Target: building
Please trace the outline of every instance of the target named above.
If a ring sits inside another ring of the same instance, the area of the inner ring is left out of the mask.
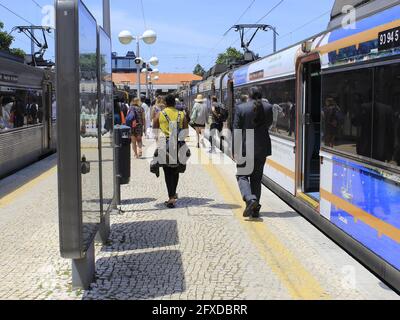
[[[197,81],[202,80],[202,77],[193,74],[187,73],[159,73],[159,81],[153,81],[153,83],[149,84],[149,89],[154,91],[156,95],[161,94],[165,94],[170,93],[179,89],[182,85],[190,83],[193,81]],[[117,72],[119,73],[113,73],[113,81],[118,88],[128,91],[135,91],[137,87],[137,76],[136,72],[124,73]],[[144,94],[146,93],[146,75],[141,73],[141,93]]]
[[[136,56],[134,52],[130,51],[125,55],[127,56],[118,56],[116,52],[113,52],[112,57],[112,69],[113,73],[123,73],[136,72],[136,65],[134,59],[135,61]]]

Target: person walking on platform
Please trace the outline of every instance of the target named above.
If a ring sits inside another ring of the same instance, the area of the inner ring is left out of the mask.
[[[131,106],[129,110],[127,119],[129,118],[129,114],[134,114],[133,118],[135,119],[134,124],[132,127],[132,146],[134,153],[135,158],[138,159],[142,157],[143,153],[142,151],[143,147],[143,137],[146,124],[145,111],[139,98],[134,98],[132,101]]]
[[[250,100],[237,106],[234,121],[234,130],[242,130],[242,138],[241,149],[242,155],[246,160],[246,164],[238,164],[238,169],[237,178],[239,187],[244,200],[246,203],[246,208],[244,212],[244,217],[249,217],[258,218],[260,213],[261,207],[260,203],[262,186],[262,178],[267,157],[272,154],[271,141],[269,134],[269,130],[273,122],[273,110],[272,105],[263,100],[260,88],[253,86],[250,90]],[[250,143],[246,138],[246,130],[253,130],[254,134],[254,154],[248,154],[247,147]],[[254,164],[252,174],[244,173],[243,168],[249,166],[249,162],[255,162],[250,164]]]
[[[166,104],[166,108],[159,113],[154,120],[153,125],[153,129],[160,129],[166,138],[166,144],[168,147],[171,136],[174,132],[171,132],[175,125],[176,130],[175,134],[177,135],[178,147],[177,153],[178,155],[180,146],[179,141],[183,138],[179,136],[181,130],[188,130],[188,123],[183,112],[177,110],[175,97],[172,95],[168,95],[165,100]],[[178,167],[184,164],[173,165],[169,164],[163,164],[163,167],[165,175],[165,180],[168,191],[169,200],[165,203],[168,208],[175,208],[178,197],[177,194],[177,190],[180,172],[183,172]],[[169,150],[167,151],[170,153],[173,151]]]
[[[210,153],[216,152],[215,151],[215,147],[214,142],[216,142],[216,139],[221,139],[221,133],[223,129],[224,122],[223,115],[223,109],[222,105],[218,103],[218,101],[217,97],[213,96],[212,99],[211,111],[212,119],[212,123],[210,129],[210,136],[209,138],[211,146]]]
[[[195,100],[191,117],[191,125],[195,128],[197,135],[197,148],[200,148],[200,136],[202,136],[201,141],[204,146],[204,133],[206,125],[208,121],[209,114],[207,105],[202,95],[198,95],[196,99]]]

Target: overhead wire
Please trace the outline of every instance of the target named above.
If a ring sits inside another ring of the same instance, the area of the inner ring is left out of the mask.
[[[282,4],[285,0],[281,0],[273,7],[263,16],[259,19],[257,20],[255,24],[257,24],[261,22],[263,20],[268,16]],[[236,39],[229,47],[231,47],[236,44],[239,40],[240,39]],[[247,30],[244,34],[244,35],[248,34],[249,30]]]
[[[295,32],[304,28],[309,25],[325,16],[325,15],[330,14],[331,11],[329,10],[312,19],[304,24],[281,36],[277,36],[279,37],[276,39],[280,39],[280,40],[287,37],[291,35]],[[271,43],[273,42],[268,43],[268,44],[258,48],[255,50],[259,50],[267,47],[273,44]]]
[[[236,21],[234,24],[238,24],[240,21],[245,15],[253,6],[255,4],[256,0],[252,0],[252,1],[249,5],[244,11],[241,15]],[[210,52],[214,53],[216,49],[222,42],[225,38],[227,34],[226,32],[221,38],[213,47],[210,51]],[[207,66],[207,68],[213,64],[213,61],[211,61]]]
[[[44,8],[37,2],[38,1],[33,0],[31,0],[35,5],[42,9]]]
[[[143,0],[140,0],[141,8],[141,10],[143,18],[144,26],[147,31],[147,24],[146,20],[144,7]]]
[[[35,25],[35,24],[23,17],[8,7],[2,3],[0,3],[0,7],[4,8],[6,10],[15,16],[22,20],[26,22],[30,25],[32,26]],[[20,39],[13,37],[17,40],[26,44],[28,43]],[[42,8],[36,1],[32,0],[37,6]],[[53,39],[55,38],[50,34],[48,34],[49,37]],[[31,43],[30,44],[31,46]]]

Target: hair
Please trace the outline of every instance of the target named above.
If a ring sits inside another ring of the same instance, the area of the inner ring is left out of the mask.
[[[146,97],[145,102],[149,107],[151,103],[151,101],[148,97],[147,99]]]
[[[241,95],[240,99],[242,103],[247,103],[249,98],[248,95]]]
[[[257,128],[258,127],[262,125],[266,122],[266,118],[262,99],[262,95],[261,91],[259,87],[251,87],[249,91],[250,98],[254,101],[254,111],[255,115],[254,124]]]
[[[166,96],[165,100],[167,107],[175,107],[176,105],[176,100],[175,95],[170,94]]]
[[[212,97],[212,102],[218,102],[218,98],[215,96]]]
[[[156,103],[157,105],[161,104],[165,104],[165,101],[163,96],[158,96],[156,99]]]
[[[137,98],[133,98],[131,102],[131,105],[136,106],[141,106],[141,99],[136,97]]]

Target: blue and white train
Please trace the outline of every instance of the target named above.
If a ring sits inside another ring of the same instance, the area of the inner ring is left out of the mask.
[[[273,154],[266,163],[264,183],[328,235],[345,248],[394,288],[400,291],[400,1],[388,0],[366,1],[344,1],[356,7],[357,19],[355,26],[343,26],[342,1],[337,0],[332,11],[331,21],[326,31],[291,47],[197,85],[192,91],[192,98],[196,93],[217,95],[230,110],[231,116],[227,125],[231,127],[236,105],[246,98],[249,87],[256,85],[262,88],[264,95],[274,107],[274,121],[271,131]]]

